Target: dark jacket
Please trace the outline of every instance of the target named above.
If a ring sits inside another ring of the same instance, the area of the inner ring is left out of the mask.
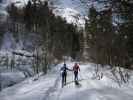
[[[61,70],[60,68],[62,74],[66,74],[68,69],[69,70],[71,69],[67,68],[67,67],[65,63],[62,68],[61,66]]]

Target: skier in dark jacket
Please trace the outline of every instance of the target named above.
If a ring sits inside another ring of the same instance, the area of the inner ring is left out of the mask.
[[[66,85],[67,72],[67,70],[72,71],[68,68],[67,67],[65,63],[61,68],[60,71],[61,69],[62,82],[62,88],[65,84]]]
[[[78,64],[76,62],[75,65],[73,67],[74,74],[74,78],[75,82],[78,82],[78,73],[80,70],[80,68]]]

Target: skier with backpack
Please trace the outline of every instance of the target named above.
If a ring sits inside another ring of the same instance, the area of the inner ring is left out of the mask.
[[[74,80],[76,85],[78,85],[78,73],[80,70],[80,68],[78,64],[76,62],[73,67],[74,75]]]
[[[61,70],[62,82],[62,88],[65,84],[66,85],[67,72],[67,70],[72,71],[72,70],[66,67],[68,66],[64,63],[60,70]]]

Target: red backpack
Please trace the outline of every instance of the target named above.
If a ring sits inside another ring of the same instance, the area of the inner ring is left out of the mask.
[[[79,69],[80,71],[79,67],[78,63],[77,65],[76,63],[73,68],[73,70],[78,72]]]

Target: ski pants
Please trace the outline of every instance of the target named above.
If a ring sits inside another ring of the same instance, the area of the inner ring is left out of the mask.
[[[77,81],[78,81],[78,71],[74,71],[74,80]]]
[[[67,74],[68,73],[64,72],[62,74],[62,85],[66,85],[66,80]]]

